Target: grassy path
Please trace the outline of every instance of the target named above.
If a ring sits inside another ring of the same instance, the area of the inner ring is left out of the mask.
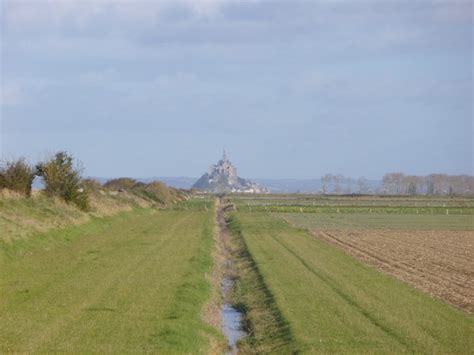
[[[375,353],[386,352],[469,353],[474,347],[474,341],[471,336],[474,331],[474,318],[427,296],[379,272],[364,265],[333,246],[317,239],[302,230],[293,228],[265,213],[237,213],[246,244],[278,306],[289,325],[298,347],[303,352],[365,352]]]
[[[0,251],[0,351],[74,351],[101,352],[147,351],[176,352],[208,352],[209,341],[217,332],[201,321],[201,309],[209,294],[209,286],[204,277],[212,262],[210,255],[212,246],[213,212],[195,211],[161,211],[156,212],[134,212],[106,219],[99,219],[79,227],[72,227],[57,234],[56,238],[47,238],[30,249],[26,244],[17,250]]]

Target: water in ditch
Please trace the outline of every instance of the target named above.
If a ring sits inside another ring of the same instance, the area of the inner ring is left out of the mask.
[[[236,282],[229,276],[224,275],[221,285],[221,290],[224,302],[222,303],[221,310],[222,330],[227,339],[230,350],[227,354],[235,354],[238,352],[237,343],[241,338],[248,334],[243,330],[243,314],[226,301]]]

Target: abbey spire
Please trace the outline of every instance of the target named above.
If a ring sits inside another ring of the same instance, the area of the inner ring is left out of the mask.
[[[211,165],[207,173],[204,174],[193,186],[193,188],[212,193],[233,192],[262,193],[268,192],[266,189],[254,183],[249,180],[238,177],[237,170],[230,160],[225,149],[224,148],[222,158],[216,165]]]

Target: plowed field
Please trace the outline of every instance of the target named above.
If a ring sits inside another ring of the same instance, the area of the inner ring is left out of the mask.
[[[474,314],[474,232],[432,231],[395,231],[383,232],[379,231],[333,232],[314,232],[318,236],[337,245],[353,255],[397,278],[469,312]]]

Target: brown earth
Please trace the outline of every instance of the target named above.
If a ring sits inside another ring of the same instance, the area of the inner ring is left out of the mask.
[[[368,230],[366,231],[313,231],[314,235],[340,247],[350,254],[398,279],[451,304],[469,313],[474,314],[474,231],[384,231]]]

